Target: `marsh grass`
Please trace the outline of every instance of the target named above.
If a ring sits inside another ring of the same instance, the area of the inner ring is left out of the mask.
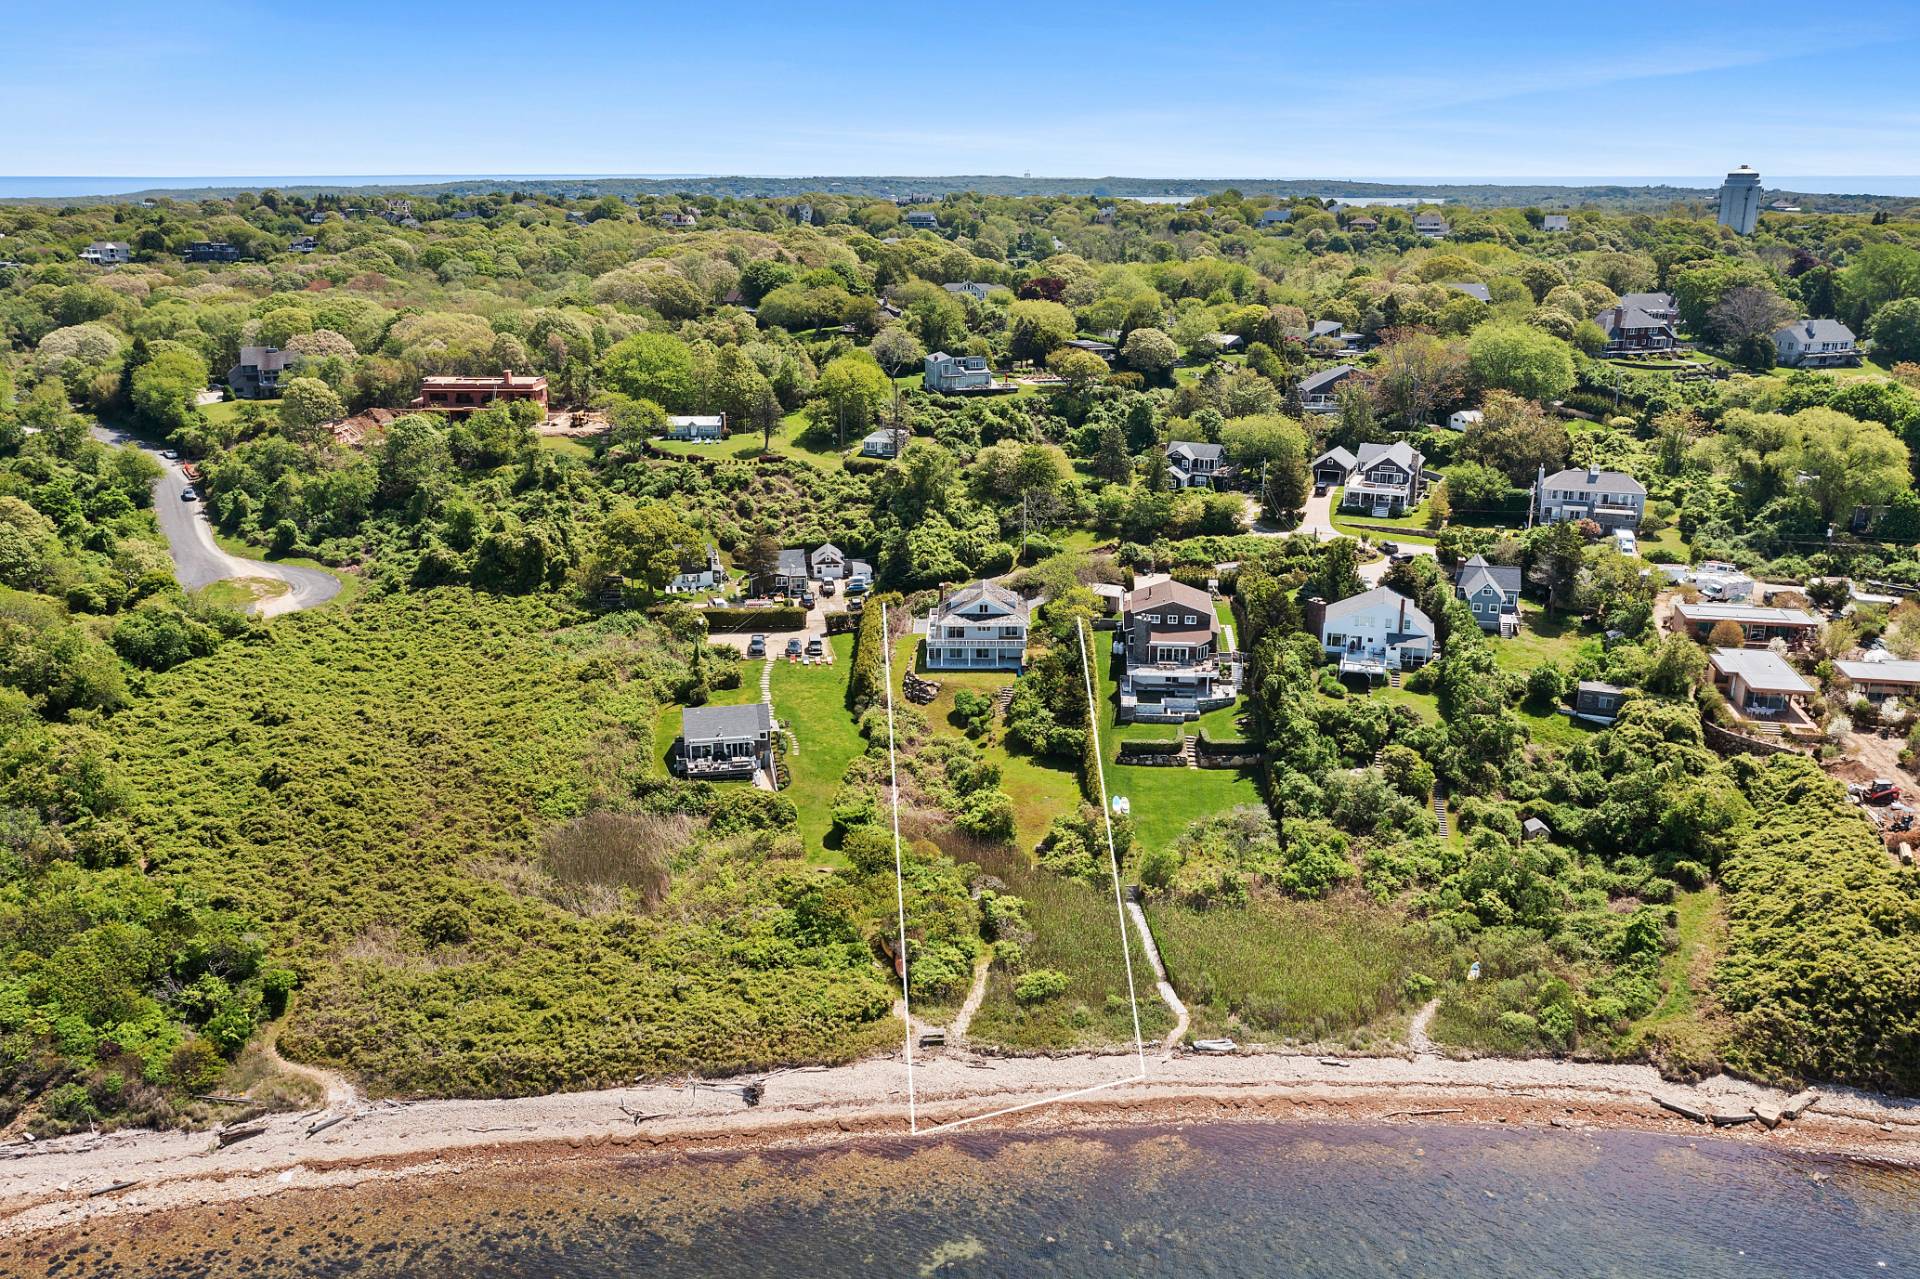
[[[1306,902],[1263,892],[1246,907],[1199,910],[1167,904],[1149,906],[1149,918],[1172,982],[1193,1016],[1195,1033],[1241,1031],[1302,1043],[1341,1042],[1358,1046],[1391,1037],[1390,1026],[1409,1005],[1406,983],[1413,972],[1430,972],[1438,954],[1420,929],[1398,913],[1356,896]]]

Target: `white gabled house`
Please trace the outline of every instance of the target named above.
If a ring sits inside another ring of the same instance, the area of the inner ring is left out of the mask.
[[[1384,586],[1333,603],[1314,606],[1321,614],[1317,630],[1325,653],[1338,659],[1340,673],[1384,677],[1389,671],[1419,667],[1432,659],[1436,632],[1432,620],[1409,599]]]
[[[703,557],[682,564],[680,570],[667,587],[668,594],[695,594],[711,592],[720,589],[727,581],[727,574],[717,547],[710,544],[706,548]]]
[[[1536,517],[1539,523],[1554,523],[1572,520],[1590,519],[1605,529],[1637,529],[1644,514],[1647,489],[1639,481],[1624,473],[1596,468],[1567,468],[1548,476],[1541,466],[1534,490]]]
[[[1027,602],[1010,589],[982,580],[948,595],[935,608],[928,621],[925,655],[929,669],[1022,669],[1031,613]]]
[[[724,414],[711,415],[675,415],[668,418],[667,438],[674,440],[702,441],[723,439],[727,433],[726,418]]]
[[[1772,333],[1779,365],[1800,368],[1833,367],[1858,364],[1861,356],[1854,332],[1838,319],[1801,319]]]

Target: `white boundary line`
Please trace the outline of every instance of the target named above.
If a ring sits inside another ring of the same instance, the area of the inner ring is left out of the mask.
[[[905,1018],[905,1059],[911,1135],[930,1135],[1116,1087],[1145,1081],[1148,1077],[1136,986],[1132,969],[1130,936],[1120,881],[1117,852],[1097,724],[1098,716],[1084,623],[1075,623],[1088,703],[1088,732],[1092,735],[1097,784],[1109,850],[1110,869],[1126,974],[1139,1068],[1139,1073],[929,1127],[923,1134],[917,1124],[917,1103],[913,1074],[913,1043],[905,914],[903,857],[900,843],[897,770],[891,666],[891,640],[886,603],[881,605],[884,677],[886,686],[889,769],[902,989]]]
[[[1076,621],[1076,635],[1081,653],[1088,705],[1088,731],[1091,735],[1098,788],[1109,850],[1113,889],[1122,944],[1141,1078],[1147,1073],[1137,996],[1132,969],[1128,921],[1123,901],[1112,820],[1111,801],[1105,785],[1103,755],[1097,727],[1098,713],[1085,634],[1085,623]]]
[[[893,849],[896,866],[896,892],[899,933],[899,961],[902,987],[905,1035],[905,1060],[909,1106],[910,1132],[917,1133],[917,1114],[913,1072],[913,1039],[909,985],[910,965],[908,958],[904,898],[903,860],[900,840],[897,771],[894,730],[894,707],[891,673],[891,642],[887,604],[883,601],[881,607],[881,641],[883,648],[883,667],[888,723],[888,746]]]

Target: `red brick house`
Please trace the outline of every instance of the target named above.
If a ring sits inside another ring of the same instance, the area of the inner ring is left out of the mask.
[[[517,376],[509,368],[499,377],[429,376],[422,379],[421,394],[410,403],[412,408],[459,413],[465,413],[499,401],[530,400],[539,404],[544,412],[549,403],[547,379],[543,376]]]

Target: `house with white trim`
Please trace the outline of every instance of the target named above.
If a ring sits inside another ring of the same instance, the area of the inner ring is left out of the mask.
[[[1425,469],[1423,454],[1405,441],[1390,444],[1362,443],[1355,454],[1355,466],[1342,492],[1341,509],[1359,509],[1378,517],[1399,516],[1417,506],[1425,495],[1429,481],[1440,478]]]
[[[1711,653],[1709,659],[1715,683],[1725,694],[1728,704],[1743,718],[1773,721],[1805,719],[1801,701],[1815,692],[1814,688],[1777,654],[1768,649],[1718,648]]]
[[[1540,466],[1534,492],[1536,519],[1540,524],[1589,519],[1606,529],[1637,529],[1644,514],[1646,489],[1639,481],[1624,473],[1592,467],[1564,469],[1549,476]]]
[[[94,241],[77,255],[81,261],[94,265],[107,266],[128,263],[131,259],[130,245],[125,242],[108,242]]]
[[[1774,331],[1772,336],[1776,349],[1777,362],[1780,366],[1799,368],[1819,368],[1857,365],[1861,358],[1855,335],[1849,327],[1837,319],[1803,319]]]
[[[985,355],[953,355],[939,350],[926,355],[923,364],[923,385],[926,390],[939,393],[957,393],[988,388],[993,385],[993,376]]]
[[[1746,645],[1750,647],[1767,647],[1776,637],[1792,648],[1806,646],[1817,637],[1822,622],[1812,614],[1800,609],[1721,603],[1680,601],[1672,606],[1669,622],[1670,629],[1704,643],[1709,640],[1712,631],[1720,622],[1731,622],[1741,627]]]
[[[727,573],[717,547],[709,543],[702,557],[683,562],[679,571],[666,588],[669,594],[701,594],[718,590],[727,583]]]
[[[716,441],[725,438],[727,431],[725,414],[710,415],[673,415],[668,418],[667,439],[683,441]]]
[[[929,618],[925,646],[926,665],[932,669],[1022,669],[1030,622],[1030,606],[1018,593],[984,579],[950,594],[940,601]]]
[[[1325,653],[1338,660],[1340,673],[1384,678],[1389,671],[1411,669],[1425,664],[1433,658],[1436,629],[1431,619],[1408,598],[1384,586],[1329,604],[1315,606],[1321,612],[1317,632]]]
[[[1506,637],[1517,633],[1519,628],[1519,605],[1523,582],[1523,570],[1517,565],[1498,565],[1488,562],[1483,555],[1474,555],[1461,566],[1455,579],[1456,595],[1469,603],[1475,618],[1483,630]]]
[[[759,770],[773,770],[772,738],[774,727],[771,705],[763,701],[740,705],[687,707],[682,712],[682,731],[674,761],[677,772],[691,780],[736,780],[750,778]]]
[[[1204,590],[1166,578],[1135,589],[1122,600],[1119,637],[1114,643],[1124,653],[1125,667],[1119,679],[1119,720],[1180,722],[1233,702],[1238,694],[1239,667],[1232,654],[1222,651],[1220,629],[1211,596]]]
[[[1214,488],[1230,476],[1232,469],[1226,461],[1225,450],[1222,445],[1195,441],[1173,441],[1167,447],[1165,454],[1170,473],[1179,488]]]

